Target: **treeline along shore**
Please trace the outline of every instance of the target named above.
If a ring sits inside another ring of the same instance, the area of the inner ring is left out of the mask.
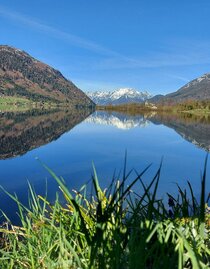
[[[155,104],[147,101],[143,103],[134,103],[115,105],[109,104],[111,105],[98,105],[96,106],[96,110],[114,111],[134,113],[150,111],[165,112],[178,112],[199,113],[204,113],[202,114],[210,113],[210,100],[204,100],[200,101],[196,100],[189,100],[179,103],[175,103],[171,101],[164,102],[160,102]]]

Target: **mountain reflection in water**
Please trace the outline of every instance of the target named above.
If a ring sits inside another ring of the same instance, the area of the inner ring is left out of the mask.
[[[210,115],[208,115],[202,116],[185,113],[181,113],[177,115],[165,114],[157,114],[151,118],[150,119],[151,122],[155,124],[163,124],[168,127],[173,129],[184,138],[184,139],[209,152],[210,150]]]
[[[60,137],[64,133],[72,129],[76,125],[82,121],[91,114],[91,111],[86,109],[80,109],[73,108],[66,110],[60,110],[56,109],[52,110],[33,110],[25,112],[0,112],[0,159],[5,159],[16,156],[25,154],[27,152],[42,145],[46,144]]]
[[[200,183],[199,178],[199,169],[203,169],[203,161],[205,157],[204,150],[210,151],[210,117],[197,117],[186,114],[177,115],[150,113],[140,115],[124,114],[114,112],[109,113],[98,111],[91,114],[90,110],[79,109],[59,110],[37,110],[14,113],[10,112],[0,113],[0,184],[10,193],[16,193],[23,204],[27,205],[28,201],[28,179],[39,195],[44,196],[46,192],[46,178],[50,184],[47,193],[50,202],[54,201],[58,186],[45,169],[35,160],[36,156],[45,163],[59,176],[63,177],[69,189],[78,189],[91,179],[91,164],[94,160],[102,188],[108,187],[115,171],[121,171],[125,149],[128,153],[128,169],[136,169],[141,172],[150,163],[154,164],[143,179],[147,185],[157,170],[162,156],[164,156],[164,167],[157,196],[161,197],[168,192],[176,196],[174,185],[176,181],[184,190],[186,179],[189,179],[195,192],[195,196],[199,198]],[[16,207],[7,195],[1,191],[1,209],[11,218],[16,219]],[[202,149],[196,148],[192,142]],[[207,182],[207,191],[209,188],[209,182]]]
[[[97,111],[94,113],[85,120],[87,122],[97,124],[112,125],[118,128],[127,130],[133,128],[139,127],[143,128],[147,126],[151,123],[156,124],[162,124],[168,127],[173,129],[186,140],[205,150],[209,152],[210,150],[210,115],[205,115],[205,116],[186,113],[173,114],[169,113],[160,113],[152,112],[139,115],[125,114],[117,112],[109,112]]]
[[[149,122],[144,116],[144,115],[131,116],[124,114],[116,112],[109,113],[100,111],[97,111],[94,113],[85,120],[85,122],[97,124],[106,125],[111,125],[116,127],[120,129],[129,129],[137,127],[141,127],[142,128],[147,126],[148,124],[149,126]]]
[[[109,112],[97,111],[93,113],[87,109],[75,109],[61,110],[55,109],[53,110],[33,110],[25,112],[10,112],[0,113],[0,159],[5,159],[25,154],[26,152],[57,139],[64,133],[72,129],[76,125],[85,120],[86,123],[100,124],[105,125],[111,125],[121,129],[128,130],[132,128],[144,128],[152,123],[156,125],[161,124],[173,129],[186,140],[207,151],[210,151],[210,116],[195,116],[188,114],[165,114],[150,113],[139,115],[132,115],[115,112]]]

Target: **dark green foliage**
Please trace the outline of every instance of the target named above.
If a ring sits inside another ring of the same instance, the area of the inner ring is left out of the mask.
[[[24,97],[31,100],[35,102],[52,102],[56,104],[57,104],[60,102],[54,98],[51,98],[46,96],[40,95],[42,94],[33,93],[29,91],[23,87],[19,86],[15,84],[11,81],[10,82],[14,87],[15,88],[1,89],[0,87],[0,94],[7,96],[19,96]]]

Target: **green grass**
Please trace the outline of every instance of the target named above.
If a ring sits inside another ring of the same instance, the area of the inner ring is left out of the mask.
[[[32,109],[47,108],[45,109],[59,107],[59,104],[57,104],[50,102],[35,102],[26,98],[17,97],[13,96],[6,96],[2,97],[1,95],[0,100],[0,111],[7,112],[12,111],[17,112],[22,111],[26,111]],[[65,106],[62,104],[60,104],[60,106]]]
[[[22,104],[26,104],[32,102],[28,100],[29,99],[18,97],[13,97],[15,96],[8,97],[10,96],[6,97],[7,96],[3,97],[1,95],[0,99],[0,103],[3,104],[16,104],[14,103]]]
[[[0,110],[3,111],[11,111],[24,110],[28,108],[30,106],[32,106],[32,102],[29,100],[24,98],[16,97],[0,97]]]
[[[178,185],[178,197],[173,197],[168,193],[169,206],[164,204],[162,200],[157,197],[157,192],[161,171],[161,166],[148,185],[141,178],[151,166],[147,166],[141,173],[134,170],[126,171],[126,160],[121,182],[114,176],[111,184],[105,190],[101,189],[95,168],[93,166],[92,195],[87,195],[87,185],[82,186],[80,190],[70,192],[63,179],[56,176],[48,167],[43,165],[57,182],[66,202],[60,204],[58,194],[55,203],[50,204],[45,197],[39,197],[29,184],[30,195],[28,208],[21,204],[16,196],[9,195],[18,204],[21,226],[17,227],[11,224],[8,218],[5,225],[0,229],[1,235],[0,262],[1,268],[47,268],[54,269],[77,268],[124,269],[128,268],[135,269],[144,268],[149,269],[180,268],[210,268],[210,214],[207,210],[208,199],[205,198],[205,192],[207,157],[201,182],[201,194],[199,202],[195,197],[190,182],[188,182],[189,190],[181,190]],[[136,193],[132,190],[137,183],[142,193]],[[132,178],[130,185],[127,181]]]

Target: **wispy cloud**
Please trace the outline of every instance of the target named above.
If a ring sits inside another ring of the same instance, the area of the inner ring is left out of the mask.
[[[165,48],[165,52],[153,51],[149,52],[149,56],[145,57],[144,55],[135,57],[136,58],[123,55],[113,50],[92,41],[48,25],[35,19],[6,8],[0,5],[0,16],[1,16],[35,30],[46,34],[54,38],[63,40],[75,46],[88,50],[106,57],[102,57],[96,61],[92,60],[91,67],[92,69],[102,70],[123,69],[157,68],[172,67],[205,64],[210,64],[210,57],[209,44],[204,43],[192,42],[186,46],[180,41],[177,48],[176,42],[173,44],[167,44],[167,48]],[[184,81],[188,81],[186,79],[179,77],[176,78]],[[91,68],[89,64],[85,66]]]
[[[204,51],[202,50],[199,52],[191,50],[192,51],[188,51],[182,50],[184,51],[173,51],[175,52],[166,51],[165,53],[151,52],[149,56],[145,57],[136,57],[136,59],[132,59],[128,58],[127,59],[110,57],[110,58],[103,59],[100,61],[95,62],[92,66],[93,69],[98,69],[102,70],[111,69],[122,69],[151,68],[159,68],[170,67],[189,66],[195,65],[210,64],[210,51]]]
[[[90,80],[78,78],[74,78],[74,82],[79,88],[84,89],[85,89],[85,91],[105,90],[110,91],[114,89],[125,87],[127,86],[125,84],[121,82],[121,84],[119,83],[115,83],[104,81],[100,81],[93,79],[95,80]]]
[[[168,77],[170,78],[174,78],[174,79],[182,81],[186,83],[190,82],[191,79],[189,79],[185,77],[177,75],[171,74],[169,74]]]
[[[96,53],[99,53],[111,56],[121,56],[120,54],[116,52],[98,44],[87,39],[82,38],[76,35],[69,33],[48,25],[39,21],[35,19],[11,10],[7,9],[4,7],[0,5],[0,16],[4,17],[8,19],[22,24],[26,26],[45,33],[58,39],[62,39],[67,42],[71,43],[71,44],[81,48],[93,51]]]

